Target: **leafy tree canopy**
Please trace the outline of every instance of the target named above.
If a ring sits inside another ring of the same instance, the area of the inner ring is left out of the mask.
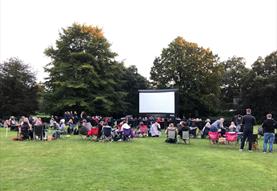
[[[17,58],[11,58],[6,61],[0,64],[0,117],[7,117],[12,115],[16,116],[33,114],[37,110],[38,106],[37,99],[37,87],[35,75],[31,70],[29,66],[22,61]]]
[[[60,113],[66,110],[74,110],[79,111],[84,110],[94,114],[109,115],[116,115],[128,112],[128,107],[130,104],[128,98],[129,93],[127,89],[126,73],[129,69],[124,66],[123,63],[117,62],[115,58],[118,55],[110,50],[110,44],[104,36],[100,28],[88,25],[82,25],[75,23],[71,26],[61,31],[55,47],[50,47],[45,50],[45,54],[52,59],[45,69],[49,73],[49,77],[46,82],[46,88],[47,92],[44,100],[49,112],[54,113]]]
[[[220,88],[220,81],[222,76],[223,70],[222,66],[219,64],[217,55],[214,55],[211,50],[200,47],[195,43],[189,42],[180,37],[176,37],[168,46],[169,47],[163,49],[161,55],[154,60],[154,65],[151,69],[151,79],[154,87],[161,88],[175,88],[179,89],[179,103],[180,107],[179,110],[180,114],[189,113],[197,115],[206,115],[210,112],[215,112],[218,108]]]

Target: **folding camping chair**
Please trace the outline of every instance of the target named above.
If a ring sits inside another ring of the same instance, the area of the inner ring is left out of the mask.
[[[238,134],[235,132],[227,132],[225,133],[226,141],[229,145],[230,142],[236,142],[237,143],[238,138]]]
[[[171,143],[176,143],[177,141],[177,133],[175,129],[167,129],[167,137],[166,142]]]
[[[211,132],[211,130],[208,134],[210,141],[211,144],[213,144],[217,142],[219,138],[219,133],[217,132]]]
[[[45,133],[44,130],[45,132],[45,126],[43,125],[36,125],[38,126],[33,126],[33,139],[36,140],[43,140],[48,139],[44,137]]]
[[[189,131],[182,131],[182,138],[181,136],[182,140],[187,144],[191,142],[190,141]]]
[[[88,129],[86,127],[82,126],[81,126],[79,130],[79,134],[82,139],[86,139],[88,136]]]
[[[130,141],[131,135],[132,135],[132,131],[130,127],[129,129],[123,129],[123,141]]]
[[[99,129],[95,127],[94,127],[90,129],[87,134],[89,138],[90,136],[91,140],[96,141],[97,141],[97,137],[98,135]]]
[[[103,126],[102,130],[102,134],[101,139],[104,141],[111,141],[112,139],[112,128],[109,126]]]

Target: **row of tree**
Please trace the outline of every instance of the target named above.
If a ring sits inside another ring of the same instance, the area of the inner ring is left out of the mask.
[[[244,59],[240,57],[233,57],[221,63],[219,57],[210,50],[199,46],[195,43],[188,42],[181,37],[174,39],[162,52],[160,56],[155,58],[150,74],[150,81],[138,74],[136,66],[125,67],[123,63],[116,60],[117,53],[111,51],[110,44],[103,34],[102,30],[96,27],[76,23],[61,32],[54,46],[46,49],[45,54],[52,59],[45,69],[49,76],[44,83],[36,83],[35,75],[26,64],[16,58],[12,58],[0,64],[0,117],[12,115],[24,115],[34,113],[38,111],[46,113],[59,114],[65,111],[86,111],[94,114],[119,116],[138,113],[138,89],[153,88],[179,88],[179,115],[186,115],[203,116],[214,115],[231,110],[238,111],[246,107],[252,107],[256,114],[260,117],[269,112],[276,114],[277,102],[277,51],[273,52],[264,58],[259,57],[251,68],[247,68]]]
[[[247,68],[244,58],[240,57],[233,57],[223,62],[220,61],[218,56],[213,54],[211,50],[200,47],[194,43],[188,42],[181,37],[178,37],[170,43],[168,47],[163,49],[161,55],[154,60],[154,65],[151,70],[151,78],[153,87],[158,88],[175,88],[179,89],[180,100],[179,103],[179,110],[181,114],[196,116],[218,115],[221,114],[243,114],[245,108],[249,107],[253,109],[255,115],[260,119],[268,112],[270,112],[277,116],[277,51],[273,52],[264,58],[260,57],[252,64],[251,68]]]

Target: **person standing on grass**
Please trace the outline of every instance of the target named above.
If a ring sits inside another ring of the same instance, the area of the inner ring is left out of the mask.
[[[241,144],[240,149],[239,151],[243,151],[246,139],[247,139],[249,144],[249,149],[248,147],[249,152],[252,152],[253,133],[253,126],[255,125],[256,121],[255,117],[251,115],[251,110],[252,109],[248,108],[246,110],[246,115],[243,116],[242,121],[243,135]]]
[[[267,151],[267,146],[269,143],[269,152],[272,153],[273,151],[273,145],[275,137],[274,130],[276,128],[277,122],[273,119],[272,118],[272,114],[270,113],[266,115],[266,119],[267,118],[263,123],[262,126],[264,134],[263,153],[264,152],[265,154]]]

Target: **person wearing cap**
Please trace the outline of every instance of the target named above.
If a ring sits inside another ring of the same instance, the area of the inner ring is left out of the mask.
[[[248,145],[249,143],[248,150],[250,152],[252,152],[253,133],[253,126],[255,125],[256,121],[255,117],[251,115],[251,109],[249,108],[247,109],[246,110],[246,115],[243,116],[242,121],[243,134],[241,143],[240,150],[238,151],[243,151],[246,139],[248,140]]]
[[[263,153],[264,152],[265,154],[267,151],[267,147],[269,144],[269,152],[272,153],[273,151],[273,145],[275,137],[275,136],[274,132],[277,125],[277,122],[272,118],[272,114],[270,113],[266,115],[266,119],[267,118],[263,123],[262,126],[264,134]]]

